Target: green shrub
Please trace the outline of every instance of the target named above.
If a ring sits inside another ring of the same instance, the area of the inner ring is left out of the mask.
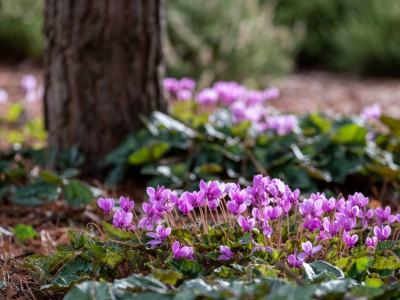
[[[168,37],[166,55],[167,61],[167,72],[169,76],[178,77],[189,76],[200,80],[200,85],[206,85],[219,79],[243,81],[249,78],[256,78],[260,82],[269,74],[283,74],[291,70],[293,63],[292,58],[294,54],[297,39],[288,29],[273,25],[274,7],[268,4],[260,4],[258,0],[243,1],[223,0],[217,0],[205,2],[198,0],[193,1],[176,0],[167,2]]]
[[[400,2],[396,0],[385,0],[381,1],[367,0],[316,0],[312,1],[306,0],[276,0],[277,5],[275,18],[276,24],[284,24],[288,26],[298,23],[304,24],[306,32],[297,60],[300,65],[322,66],[344,71],[354,71],[361,74],[378,75],[400,75],[400,38],[397,33],[400,21]]]
[[[346,0],[315,0],[311,1],[307,0],[276,0],[276,9],[275,20],[277,24],[283,24],[291,27],[297,23],[304,25],[306,33],[300,47],[299,54],[297,58],[298,63],[302,65],[326,65],[329,60],[332,56],[334,52],[333,48],[332,35],[338,25],[342,20],[343,14],[346,10],[345,6]]]
[[[395,0],[372,1],[374,0],[362,1],[353,2],[358,4],[354,6],[353,11],[357,11],[353,18],[349,16],[343,20],[335,31],[333,37],[333,42],[336,48],[336,54],[333,66],[338,69],[348,71],[356,71],[362,74],[391,75],[400,75],[400,37],[399,33],[400,25],[400,2]]]
[[[21,59],[28,57],[39,59],[42,57],[44,46],[44,38],[42,31],[44,1],[40,0],[26,0],[10,1],[0,0],[0,43],[1,45],[0,54],[2,58]]]

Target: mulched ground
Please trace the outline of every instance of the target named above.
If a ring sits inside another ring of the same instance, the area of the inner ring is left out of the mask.
[[[38,208],[29,208],[6,204],[0,199],[0,281],[6,282],[6,287],[0,290],[0,299],[36,299],[31,290],[38,285],[29,275],[29,270],[23,268],[20,264],[26,256],[32,254],[47,254],[53,252],[58,245],[68,243],[67,230],[73,228],[84,228],[88,222],[100,223],[105,217],[99,210],[91,206],[79,208],[72,208],[62,201]],[[359,114],[363,108],[379,101],[385,113],[396,118],[400,118],[400,78],[394,79],[363,78],[347,75],[341,75],[320,71],[308,71],[290,75],[283,79],[278,80],[274,83],[281,91],[281,98],[274,100],[271,104],[282,110],[293,112],[304,113],[315,111],[329,111],[347,114]],[[25,95],[21,85],[21,80],[24,75],[31,74],[37,77],[39,83],[43,83],[43,71],[39,67],[25,63],[17,65],[0,65],[0,88],[8,92],[10,102],[23,101]],[[19,223],[33,226],[40,236],[35,239],[31,239],[22,244],[16,241],[15,237],[6,232],[12,232],[12,228]],[[25,117],[30,120],[40,115],[42,111],[42,102],[29,103],[28,111]],[[4,113],[7,104],[0,104],[0,116]],[[0,150],[8,145],[0,138]],[[131,195],[132,199],[139,194],[136,187],[136,195],[134,190]],[[110,191],[112,196],[117,195],[116,191]]]

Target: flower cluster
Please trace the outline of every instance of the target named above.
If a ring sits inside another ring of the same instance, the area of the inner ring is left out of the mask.
[[[312,235],[316,238],[301,243],[302,252],[298,253],[296,248],[287,258],[288,263],[297,269],[304,261],[313,259],[323,246],[322,241],[337,237],[340,242],[337,251],[349,249],[360,243],[360,236],[354,233],[366,229],[368,237],[365,242],[366,246],[376,248],[377,242],[387,240],[392,232],[389,224],[400,221],[400,214],[392,215],[390,207],[368,208],[369,199],[359,192],[347,197],[327,198],[324,193],[311,194],[310,197],[299,200],[301,192],[297,189],[293,191],[280,179],[272,179],[267,176],[255,175],[252,186],[242,187],[238,184],[215,181],[200,181],[198,190],[191,192],[186,191],[180,194],[175,191],[158,186],[156,189],[147,187],[148,201],[142,204],[143,217],[133,222],[134,202],[122,196],[119,201],[119,206],[114,215],[113,225],[124,230],[139,230],[152,239],[147,243],[148,247],[154,248],[164,245],[170,246],[176,259],[194,259],[194,249],[187,245],[183,245],[173,237],[169,237],[173,228],[189,227],[186,220],[190,220],[192,233],[198,235],[201,229],[208,235],[208,225],[201,228],[199,224],[210,224],[212,219],[214,226],[221,228],[225,233],[222,223],[229,224],[233,231],[239,230],[250,235],[254,250],[269,251],[280,248],[282,244],[283,228],[287,226],[285,239],[290,240],[290,235],[297,240]],[[230,260],[236,255],[228,245],[220,245],[219,260]],[[99,198],[98,205],[107,213],[114,209],[114,200]],[[298,212],[302,217],[299,229],[295,232],[289,231],[291,216],[295,223]],[[264,237],[264,242],[256,241],[251,238],[253,233]],[[230,240],[228,234],[225,239]]]
[[[185,77],[180,80],[178,80],[174,78],[165,78],[163,82],[164,89],[172,95],[172,96],[181,101],[187,101],[193,98],[193,91],[196,85],[196,83],[194,79],[188,78]]]
[[[29,74],[22,77],[21,85],[25,92],[25,100],[28,102],[33,102],[37,101],[43,97],[44,93],[44,87],[43,85],[39,85],[35,76]]]
[[[8,99],[8,94],[4,89],[0,89],[0,104],[3,103],[7,103]]]
[[[233,123],[238,123],[244,121],[250,121],[259,131],[273,130],[279,135],[286,135],[298,127],[298,118],[294,115],[280,115],[273,111],[265,105],[268,101],[278,98],[280,93],[278,89],[274,87],[262,91],[256,90],[250,90],[236,82],[230,82],[220,81],[215,83],[212,87],[206,88],[194,95],[194,100],[201,105],[208,105],[219,106],[228,108],[232,115],[232,119]],[[183,78],[180,80],[172,78],[166,78],[164,81],[164,89],[174,98],[180,101],[186,101],[193,98],[192,94],[196,84],[193,79]]]
[[[362,110],[361,115],[363,117],[366,119],[378,119],[380,118],[382,113],[382,109],[379,103],[374,103],[373,105],[366,107]]]

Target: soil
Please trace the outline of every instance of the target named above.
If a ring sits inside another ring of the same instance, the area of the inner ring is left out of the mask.
[[[47,254],[53,252],[58,245],[68,243],[68,230],[72,228],[85,228],[86,223],[93,222],[99,224],[105,217],[100,210],[92,206],[74,208],[61,201],[38,208],[30,208],[6,204],[0,198],[0,282],[4,281],[6,287],[0,290],[0,299],[35,299],[33,291],[38,284],[31,277],[28,270],[20,265],[25,257],[31,254]],[[396,118],[400,118],[400,78],[395,79],[361,78],[353,76],[336,74],[323,71],[306,71],[293,74],[275,82],[281,93],[280,98],[273,100],[271,104],[282,110],[299,113],[306,113],[314,111],[330,111],[346,114],[359,114],[363,108],[377,102],[381,104],[384,113]],[[0,118],[11,103],[24,100],[25,94],[21,86],[21,80],[24,75],[33,74],[42,85],[43,81],[43,72],[41,68],[25,63],[17,65],[0,65],[0,89],[6,90],[9,96],[9,103],[0,105]],[[18,242],[13,234],[13,227],[20,223],[33,226],[40,236],[28,240],[23,243]],[[41,100],[27,103],[26,119],[32,119],[41,116],[43,105]],[[137,196],[139,189],[143,190],[143,186],[131,184],[138,187],[132,192],[132,196]],[[0,137],[0,149],[10,146]],[[110,191],[111,195],[115,195],[117,191]]]

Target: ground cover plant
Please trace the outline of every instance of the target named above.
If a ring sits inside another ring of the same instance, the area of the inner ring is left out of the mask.
[[[113,223],[89,224],[92,230],[97,229],[101,236],[73,231],[68,232],[72,243],[58,248],[58,252],[47,256],[33,255],[25,261],[25,265],[33,270],[33,275],[42,285],[40,289],[47,297],[56,297],[60,291],[67,292],[65,299],[82,298],[117,299],[158,297],[162,299],[219,299],[226,298],[249,299],[278,299],[284,295],[292,299],[335,299],[347,296],[361,296],[371,299],[396,299],[400,293],[398,281],[400,266],[398,239],[400,214],[392,214],[390,207],[369,208],[369,199],[360,193],[328,198],[322,193],[313,194],[308,198],[301,197],[299,189],[293,190],[281,180],[257,175],[250,186],[215,181],[201,182],[196,191],[178,193],[163,187],[147,188],[148,200],[142,204],[141,219],[135,209],[135,203],[127,197],[120,197],[119,202],[111,198],[99,198],[98,204],[106,214],[113,214]]]
[[[393,200],[399,187],[400,169],[399,143],[400,121],[381,114],[380,106],[376,104],[365,108],[359,115],[349,116],[335,115],[324,113],[313,113],[301,116],[280,113],[271,105],[279,95],[277,88],[270,88],[262,91],[248,89],[234,82],[216,82],[212,88],[207,88],[195,93],[195,81],[185,78],[180,80],[169,78],[164,81],[164,87],[169,94],[173,109],[170,116],[157,112],[144,121],[147,128],[128,137],[124,143],[106,158],[105,163],[113,167],[106,182],[113,185],[128,174],[132,176],[145,175],[150,179],[150,185],[163,185],[174,188],[185,188],[189,190],[196,188],[200,180],[217,180],[221,179],[238,180],[243,184],[248,184],[256,172],[280,178],[293,187],[308,193],[326,189],[345,192],[346,186],[351,183],[352,192],[358,190],[379,199],[387,198]],[[383,194],[377,192],[383,184]]]

